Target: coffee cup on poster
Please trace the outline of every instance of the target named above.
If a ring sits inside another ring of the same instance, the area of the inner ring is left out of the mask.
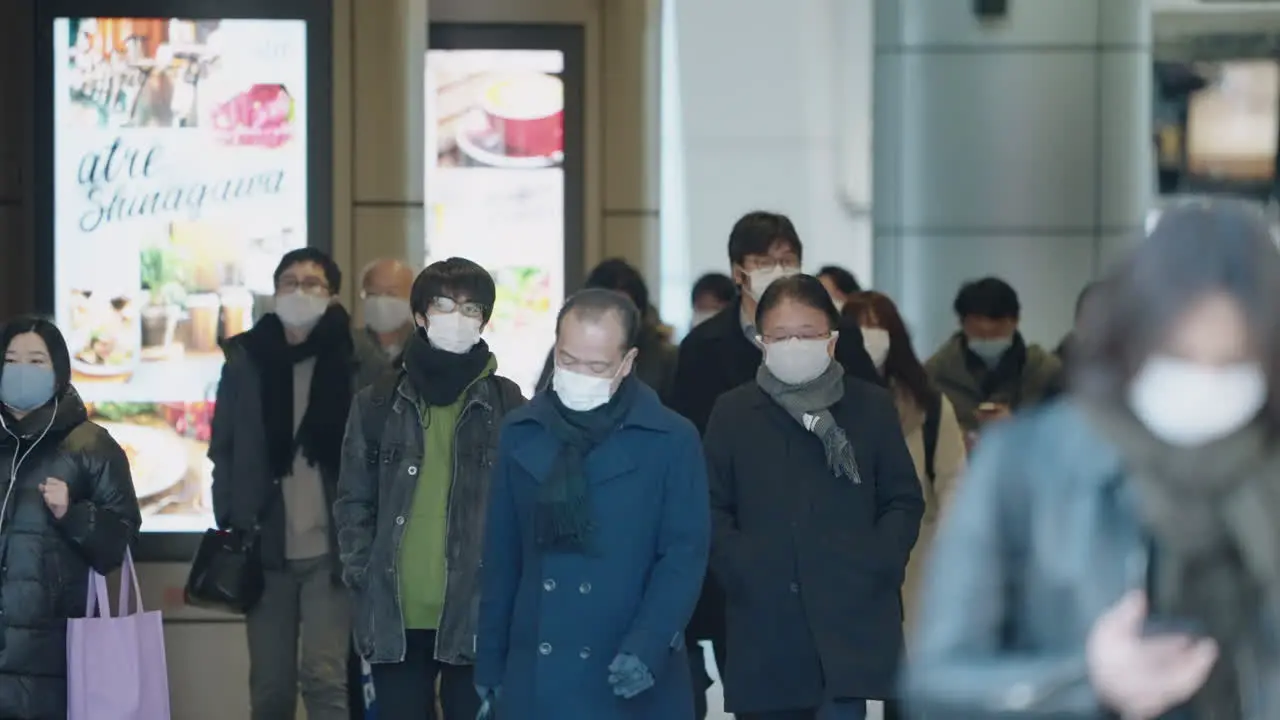
[[[553,157],[563,152],[563,140],[564,88],[562,80],[552,75],[540,73],[525,73],[504,76],[496,80],[485,89],[482,98],[482,108],[491,129],[502,141],[507,157]]]

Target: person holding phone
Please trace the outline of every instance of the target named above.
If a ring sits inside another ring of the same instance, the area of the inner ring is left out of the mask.
[[[971,438],[983,427],[1009,416],[1016,410],[1033,405],[1051,394],[1060,382],[1061,363],[1056,356],[1038,345],[1027,343],[1018,329],[1021,307],[1017,293],[1007,282],[995,277],[987,277],[964,284],[955,297],[953,308],[960,322],[960,330],[944,343],[925,364],[931,380],[944,392],[955,408],[957,418]]]
[[[1280,363],[1280,327],[1273,318],[1280,301],[1280,254],[1261,213],[1240,201],[1200,200],[1167,210],[1152,235],[1095,290],[1099,301],[1088,303],[1073,367],[1073,392],[1066,398],[991,429],[974,455],[961,490],[937,538],[904,684],[914,711],[928,717],[1179,718],[1270,718],[1280,706],[1280,643],[1273,626],[1280,607]]]

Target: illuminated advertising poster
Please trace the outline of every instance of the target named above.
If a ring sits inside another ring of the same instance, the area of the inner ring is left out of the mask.
[[[143,531],[202,531],[212,524],[211,467],[206,457],[215,392],[223,362],[220,341],[250,328],[257,303],[273,292],[272,272],[282,253],[306,245],[306,24],[299,20],[202,20],[98,17],[57,19],[54,24],[54,262],[55,314],[71,348],[73,380],[92,414],[127,451],[144,516]]]
[[[1277,152],[1280,139],[1280,65],[1272,60],[1250,60],[1218,63],[1204,63],[1199,66],[1210,84],[1190,97],[1187,120],[1187,169],[1190,175],[1217,180],[1228,180],[1271,184],[1275,176]]]
[[[518,383],[526,395],[531,395],[554,338],[555,315],[565,296],[565,213],[563,52],[548,50],[435,50],[427,52],[427,206],[425,257],[427,263],[453,256],[467,257],[489,269],[497,284],[497,302],[485,335],[503,373]]]

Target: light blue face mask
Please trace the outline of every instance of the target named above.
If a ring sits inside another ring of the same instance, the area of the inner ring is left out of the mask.
[[[23,363],[6,363],[0,373],[0,403],[20,412],[26,413],[45,405],[53,398],[56,380],[52,366]]]
[[[1011,347],[1013,340],[1012,336],[1001,338],[985,339],[967,338],[968,349],[980,358],[990,367],[994,367]]]

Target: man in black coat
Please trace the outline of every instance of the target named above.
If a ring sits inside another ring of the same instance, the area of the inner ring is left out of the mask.
[[[722,311],[691,330],[680,346],[669,406],[693,422],[703,433],[718,396],[752,380],[764,356],[756,338],[755,321],[756,304],[769,284],[778,278],[800,273],[803,247],[792,221],[783,214],[754,210],[738,220],[731,231],[727,247],[734,280],[740,290],[738,298]],[[699,657],[698,640],[711,640],[721,673],[725,666],[724,627],[724,594],[709,577],[685,639],[693,658]],[[862,334],[857,322],[842,321],[834,356],[848,375],[879,384],[884,383],[864,347]],[[692,662],[697,719],[706,715],[705,689],[711,684],[701,663]]]

